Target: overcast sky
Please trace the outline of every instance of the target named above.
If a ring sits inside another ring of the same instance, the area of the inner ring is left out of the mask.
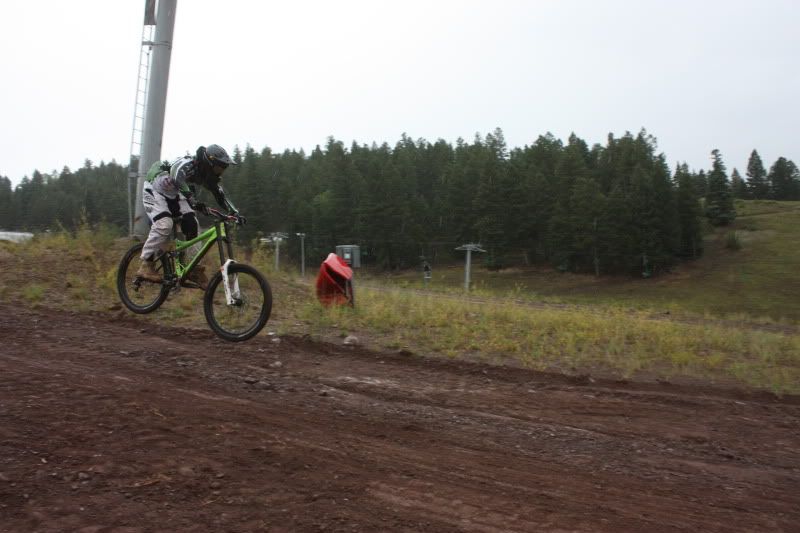
[[[413,138],[453,141],[502,128],[509,147],[522,147],[548,131],[565,140],[572,131],[591,144],[604,143],[609,132],[619,135],[645,128],[656,137],[671,166],[684,160],[694,169],[710,167],[709,152],[718,147],[730,171],[735,166],[743,176],[750,151],[757,149],[768,167],[781,155],[800,163],[800,0],[613,0],[560,1],[510,0],[343,1],[178,0],[162,155],[171,159],[206,144],[274,149],[311,149],[331,135],[347,143],[396,143],[404,132]],[[18,183],[25,174],[81,167],[84,160],[128,162],[144,9],[144,0],[4,1],[0,49],[0,93],[3,109],[0,149],[0,174]]]

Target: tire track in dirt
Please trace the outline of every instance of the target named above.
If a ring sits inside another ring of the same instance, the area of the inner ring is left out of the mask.
[[[764,394],[700,387],[629,383],[554,375],[524,370],[350,349],[289,337],[278,343],[261,337],[242,345],[225,344],[204,331],[168,328],[130,318],[18,309],[0,304],[0,513],[0,531],[126,528],[130,531],[171,530],[379,531],[384,530],[429,531],[792,531],[800,522],[800,433],[800,400]]]

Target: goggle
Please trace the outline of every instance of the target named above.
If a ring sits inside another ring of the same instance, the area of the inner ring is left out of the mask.
[[[219,167],[223,169],[223,170],[227,168],[229,166],[228,163],[223,162],[215,159],[216,158],[211,157],[210,159],[212,166]]]

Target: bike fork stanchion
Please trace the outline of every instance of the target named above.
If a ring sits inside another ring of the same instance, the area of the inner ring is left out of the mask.
[[[240,289],[238,283],[238,277],[235,273],[231,281],[229,278],[228,269],[231,264],[236,262],[229,258],[224,264],[221,270],[223,286],[225,291],[226,301],[227,305],[233,305],[237,303],[237,301],[241,299]]]

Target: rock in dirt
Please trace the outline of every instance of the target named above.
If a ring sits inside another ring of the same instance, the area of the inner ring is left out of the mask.
[[[349,346],[356,346],[360,344],[360,343],[359,339],[355,336],[351,335],[349,335],[344,339],[343,344]]]

